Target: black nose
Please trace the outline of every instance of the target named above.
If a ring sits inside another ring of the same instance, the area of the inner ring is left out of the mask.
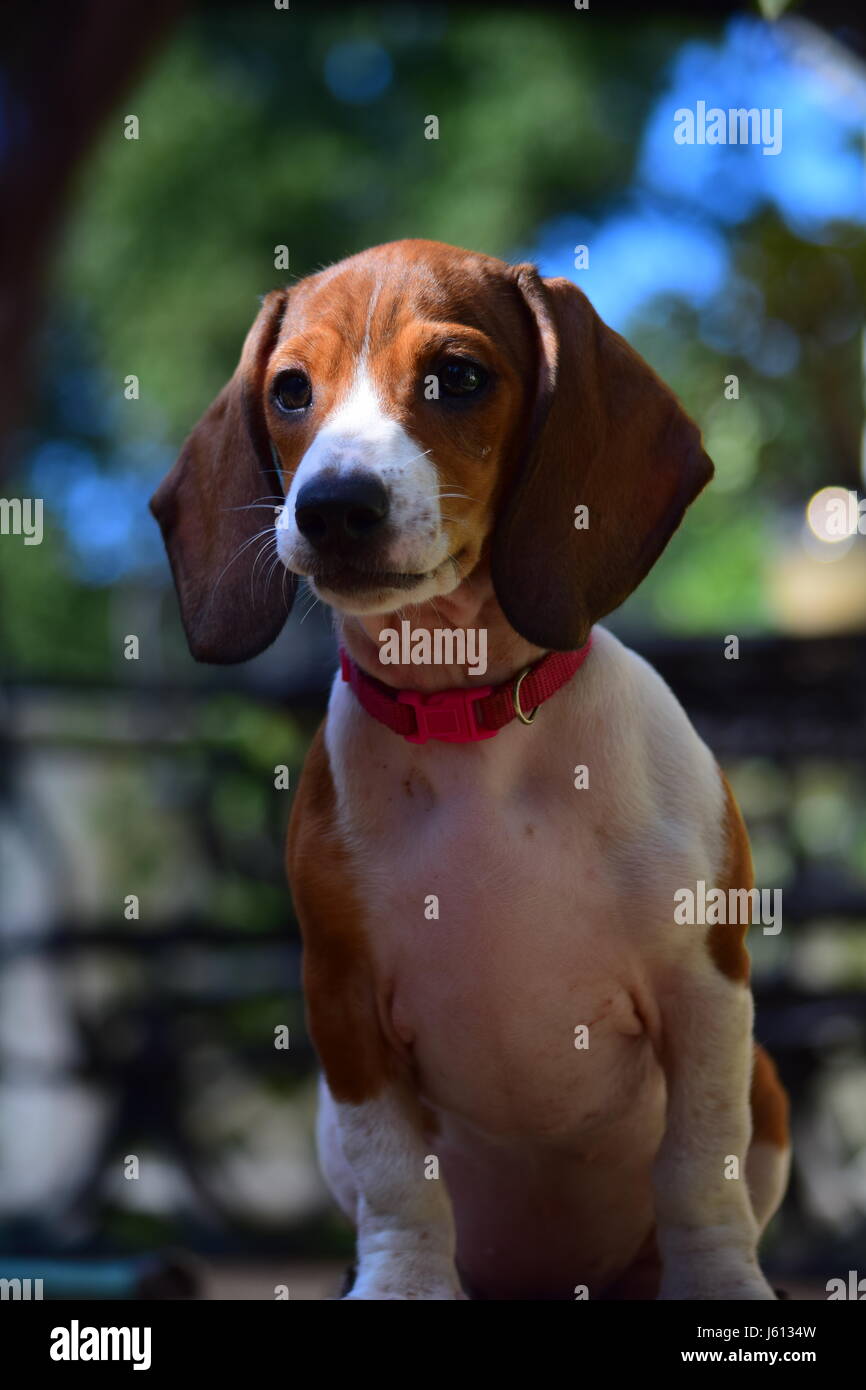
[[[308,542],[320,551],[358,544],[372,537],[388,516],[388,495],[382,482],[373,474],[360,472],[339,477],[312,478],[300,488],[296,501],[295,516],[298,529]]]

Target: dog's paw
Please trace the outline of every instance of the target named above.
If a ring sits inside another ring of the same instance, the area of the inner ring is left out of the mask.
[[[365,1270],[363,1262],[351,1290],[342,1301],[370,1300],[375,1301],[410,1300],[443,1301],[462,1300],[466,1298],[454,1268],[427,1265],[419,1260],[407,1259],[394,1259],[387,1262],[376,1262],[375,1267]]]
[[[412,1284],[405,1284],[396,1285],[390,1282],[371,1281],[367,1284],[359,1284],[340,1301],[383,1301],[406,1300],[447,1301],[465,1300],[466,1296],[459,1287],[443,1283],[416,1281]]]
[[[741,1263],[735,1264],[709,1261],[673,1269],[664,1274],[658,1296],[659,1300],[744,1301],[776,1301],[776,1295],[756,1264]]]

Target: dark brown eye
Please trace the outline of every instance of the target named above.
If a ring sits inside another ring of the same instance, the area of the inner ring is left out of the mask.
[[[440,367],[437,373],[442,393],[454,397],[465,397],[478,393],[487,381],[487,372],[477,363],[467,358],[453,358],[445,361]]]
[[[292,412],[304,409],[310,405],[312,398],[311,383],[305,373],[299,370],[291,369],[279,373],[272,384],[271,392],[274,400],[282,411]]]

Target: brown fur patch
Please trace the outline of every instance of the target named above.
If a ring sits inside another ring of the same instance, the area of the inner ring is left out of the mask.
[[[790,1144],[789,1123],[789,1104],[787,1095],[780,1081],[774,1062],[761,1045],[756,1043],[750,1095],[753,1128],[752,1142],[765,1142],[784,1148]]]
[[[352,861],[337,827],[335,791],[321,725],[310,748],[292,810],[287,849],[287,870],[304,942],[304,984],[309,1030],[334,1099],[358,1104],[377,1095],[393,1070],[393,1059],[380,1026],[370,952],[362,924],[362,915]]]
[[[754,885],[754,872],[747,831],[726,775],[719,770],[725,793],[725,808],[723,826],[725,853],[716,886],[727,893],[732,889],[751,889]],[[722,974],[734,981],[747,983],[750,975],[750,960],[745,941],[748,924],[727,923],[711,925],[707,935],[707,945],[713,961]]]

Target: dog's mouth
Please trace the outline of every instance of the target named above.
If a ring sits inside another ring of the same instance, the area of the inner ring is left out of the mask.
[[[362,568],[341,563],[337,565],[317,567],[309,572],[307,578],[319,589],[341,596],[348,597],[396,591],[409,591],[417,587],[431,577],[430,572],[420,573],[410,573]]]

